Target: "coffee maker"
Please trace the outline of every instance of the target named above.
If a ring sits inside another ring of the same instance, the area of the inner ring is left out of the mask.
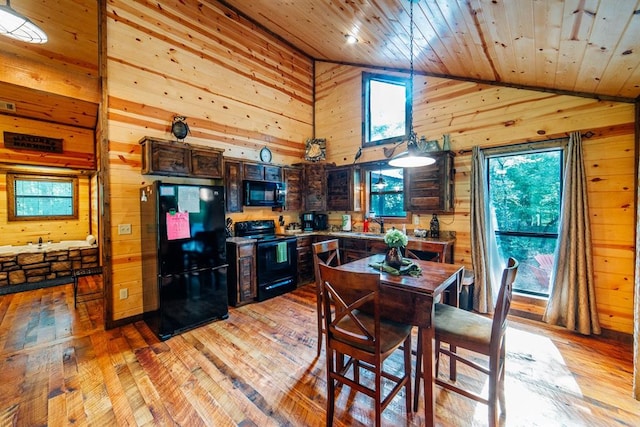
[[[307,232],[314,231],[315,218],[315,214],[313,213],[305,213],[301,215],[302,231]]]

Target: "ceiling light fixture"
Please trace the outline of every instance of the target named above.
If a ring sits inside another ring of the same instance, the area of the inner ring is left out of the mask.
[[[413,127],[413,108],[411,107],[408,114],[409,128],[409,136],[406,142],[407,146],[407,151],[400,153],[389,161],[389,165],[395,167],[416,167],[429,165],[435,163],[435,159],[427,156],[419,150],[417,136]],[[410,65],[409,94],[412,107],[413,105],[414,69],[414,25],[413,4],[420,0],[409,0],[410,4]]]
[[[358,40],[354,35],[350,34],[345,34],[345,38],[347,43],[350,44],[354,44],[358,42]]]
[[[39,44],[46,43],[48,40],[46,33],[30,20],[24,16],[12,9],[10,5],[10,0],[7,0],[5,5],[0,5],[0,34],[10,37],[14,39],[26,42]]]

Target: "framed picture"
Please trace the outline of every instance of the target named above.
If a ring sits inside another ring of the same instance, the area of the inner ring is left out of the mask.
[[[305,156],[305,160],[315,162],[326,159],[326,139],[322,138],[310,138],[306,140]]]

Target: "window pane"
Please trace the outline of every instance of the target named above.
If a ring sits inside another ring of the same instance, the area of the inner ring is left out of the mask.
[[[405,85],[375,80],[370,80],[370,141],[376,141],[405,135],[406,99],[405,100],[406,90]]]
[[[408,90],[409,80],[406,78],[381,74],[362,73],[363,100],[362,104],[363,134],[362,147],[392,143],[397,143],[406,138],[408,132],[407,125],[411,107],[408,97]]]
[[[403,174],[402,169],[396,168],[370,172],[370,186],[369,190],[370,200],[370,211],[375,212],[377,217],[405,217],[406,213],[404,209]]]
[[[8,174],[8,182],[11,186],[12,191],[8,195],[14,199],[9,201],[12,208],[9,215],[10,220],[25,219],[36,219],[40,217],[67,219],[76,215],[75,205],[75,188],[77,184],[77,178],[45,177],[36,177],[32,178],[20,177]]]
[[[514,284],[514,291],[544,296],[549,296],[548,282],[553,262],[553,256],[557,241],[558,222],[560,214],[562,171],[562,150],[550,151],[492,157],[488,159],[489,189],[492,210],[495,216],[497,246],[503,261],[512,256],[519,260],[520,264],[517,280]]]

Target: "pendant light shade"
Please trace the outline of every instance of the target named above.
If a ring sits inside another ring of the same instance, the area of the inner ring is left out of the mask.
[[[0,5],[0,34],[10,37],[14,39],[30,43],[42,44],[47,42],[48,40],[46,33],[30,20],[13,9],[11,8],[9,0],[7,0],[5,5]]]
[[[435,163],[435,159],[429,157],[420,150],[418,146],[416,134],[413,127],[413,108],[411,108],[408,115],[409,125],[409,136],[406,142],[407,146],[407,150],[395,156],[388,162],[390,166],[406,168],[411,167],[417,167],[429,165]],[[414,3],[420,0],[408,0],[410,3],[410,66],[409,95],[413,105],[414,70],[414,22],[413,7]]]

